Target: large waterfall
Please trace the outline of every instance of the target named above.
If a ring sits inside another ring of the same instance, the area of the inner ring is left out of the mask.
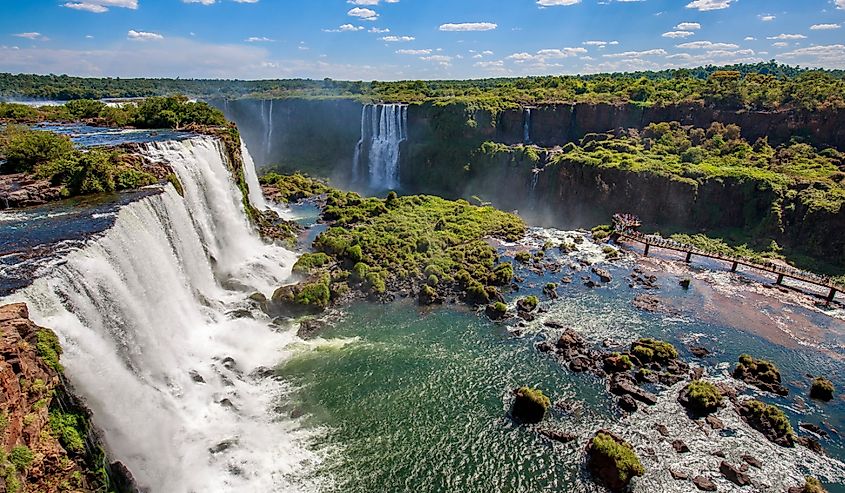
[[[362,110],[361,123],[361,138],[356,147],[353,165],[353,181],[359,182],[363,180],[362,171],[366,172],[368,186],[374,190],[385,190],[398,188],[400,184],[399,174],[402,144],[407,140],[407,118],[408,106],[399,104],[378,104],[376,105],[365,105]]]
[[[320,460],[302,446],[308,434],[293,420],[278,416],[271,409],[280,403],[285,390],[264,372],[286,358],[285,347],[297,338],[292,328],[270,328],[270,320],[244,300],[253,291],[268,293],[288,281],[294,253],[262,242],[246,221],[239,193],[226,167],[219,142],[202,136],[185,141],[147,144],[143,152],[151,158],[171,164],[183,185],[184,198],[169,185],[160,193],[121,208],[113,228],[66,257],[42,277],[7,301],[28,301],[33,321],[56,330],[63,344],[65,372],[93,412],[112,457],[126,463],[140,485],[154,493],[226,491],[250,492],[307,491],[313,488],[297,479]]]

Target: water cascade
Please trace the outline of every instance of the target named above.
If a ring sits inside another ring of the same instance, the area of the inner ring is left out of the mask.
[[[277,213],[281,217],[285,219],[292,219],[293,216],[288,208],[282,207],[275,203],[267,201],[262,192],[257,173],[256,167],[253,159],[248,151],[245,143],[241,140],[241,150],[244,161],[244,176],[248,186],[248,197],[251,204],[256,208],[262,211],[267,210],[271,210]]]
[[[362,180],[361,172],[363,167],[363,162],[367,163],[368,186],[374,190],[385,190],[398,188],[400,184],[399,175],[401,152],[401,146],[407,139],[407,118],[408,106],[399,104],[380,104],[376,105],[365,105],[362,110],[361,129],[361,138],[356,147],[353,166],[353,180],[358,181]]]
[[[532,108],[524,108],[523,113],[523,144],[531,144],[531,136],[532,114]]]
[[[272,158],[272,148],[273,126],[273,99],[262,101],[262,115],[264,115],[264,128],[267,129],[265,153],[265,164],[271,162]]]
[[[219,142],[200,136],[186,141],[145,144],[144,153],[150,158],[170,164],[183,184],[184,198],[169,184],[162,193],[136,201],[120,209],[114,227],[64,258],[30,286],[12,295],[8,301],[27,301],[34,321],[56,330],[66,351],[62,359],[67,375],[93,412],[95,422],[105,431],[105,441],[112,457],[127,464],[140,486],[154,492],[250,491],[313,491],[311,487],[297,479],[320,459],[301,445],[308,434],[293,420],[278,416],[271,409],[285,399],[282,384],[266,377],[266,371],[287,358],[285,347],[297,338],[292,327],[270,329],[270,320],[245,300],[253,291],[268,294],[288,280],[295,255],[289,251],[260,241],[245,217],[239,192],[232,180]]]

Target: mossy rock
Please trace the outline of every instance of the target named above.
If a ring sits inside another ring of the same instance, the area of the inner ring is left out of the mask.
[[[829,401],[833,399],[834,387],[833,383],[829,380],[823,377],[816,377],[811,384],[810,395],[811,398],[823,401]]]
[[[769,361],[760,359],[756,359],[746,354],[739,356],[739,362],[733,373],[734,378],[741,380],[762,390],[784,396],[789,394],[788,389],[781,384],[781,376],[779,371],[775,364]]]
[[[481,305],[489,303],[490,299],[489,295],[485,287],[480,283],[476,281],[470,281],[470,282],[466,289],[466,294],[465,298],[468,303],[477,305]]]
[[[535,310],[539,304],[539,300],[536,296],[530,295],[517,300],[517,307],[519,311],[527,312],[531,312]]]
[[[531,262],[532,258],[532,256],[530,252],[526,251],[520,251],[522,252],[517,252],[514,257],[515,260],[521,263],[526,264]]]
[[[705,416],[713,412],[717,411],[722,401],[723,396],[720,390],[716,386],[709,382],[702,380],[695,380],[689,384],[680,392],[678,401],[693,413],[698,416]]]
[[[645,469],[632,446],[620,438],[607,431],[599,431],[587,445],[587,466],[595,481],[605,486],[612,492],[621,492],[626,490],[631,480],[637,476],[641,476],[645,473]]]
[[[759,431],[765,435],[767,439],[779,445],[786,447],[792,447],[795,443],[795,433],[788,418],[783,411],[776,406],[765,403],[755,399],[743,402],[737,406],[737,410],[741,417],[753,428]]]
[[[803,493],[828,493],[821,483],[817,478],[809,476],[805,478],[805,485],[803,488]]]
[[[331,258],[326,254],[321,252],[315,253],[306,253],[301,256],[293,266],[292,271],[297,274],[304,275],[308,275],[316,270],[325,266],[331,262]]]
[[[443,302],[436,289],[434,289],[431,285],[426,284],[421,287],[418,297],[419,303],[421,305],[429,305]]]
[[[515,397],[512,407],[511,413],[514,419],[527,424],[533,424],[541,422],[551,405],[550,400],[541,390],[524,386],[514,391]]]
[[[631,352],[642,364],[654,362],[663,364],[678,357],[678,353],[674,346],[670,343],[649,338],[643,338],[636,341],[631,344]]]
[[[331,300],[331,294],[329,286],[330,278],[327,274],[320,278],[304,281],[298,284],[282,287],[276,290],[271,298],[273,311],[286,315],[296,316],[308,313],[319,313],[327,308]]]
[[[633,367],[633,363],[629,355],[625,354],[614,353],[605,357],[603,363],[604,370],[608,373],[620,373],[630,371]]]
[[[488,317],[493,320],[500,320],[506,317],[508,308],[507,305],[501,302],[497,302],[487,306],[485,309],[485,312]]]

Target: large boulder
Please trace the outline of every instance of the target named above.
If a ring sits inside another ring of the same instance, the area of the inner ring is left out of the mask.
[[[814,379],[811,385],[810,394],[811,398],[823,401],[829,401],[833,399],[834,387],[832,382],[826,378],[822,377],[819,377]]]
[[[733,373],[734,378],[741,380],[762,390],[783,396],[789,395],[788,389],[781,384],[781,376],[778,369],[772,362],[760,359],[756,359],[746,354],[742,354],[739,359],[739,363]]]
[[[551,405],[550,399],[544,395],[541,390],[524,386],[514,390],[515,397],[512,405],[511,414],[513,418],[524,423],[531,424],[538,423],[543,420],[547,411]]]
[[[795,445],[796,438],[790,422],[788,418],[780,409],[775,406],[767,404],[757,400],[751,399],[738,404],[736,408],[742,419],[752,427],[765,435],[767,439],[779,445],[786,447],[791,447]]]
[[[699,416],[705,416],[719,409],[723,397],[721,392],[716,386],[709,382],[702,380],[695,380],[682,389],[677,400],[692,413]]]
[[[607,488],[612,492],[620,492],[625,491],[633,477],[644,475],[645,470],[632,446],[617,436],[606,430],[599,430],[587,445],[587,466],[594,480]]]

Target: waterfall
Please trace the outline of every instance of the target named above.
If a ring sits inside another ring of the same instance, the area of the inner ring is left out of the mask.
[[[254,161],[243,140],[241,140],[241,150],[244,162],[244,176],[248,186],[248,197],[251,204],[260,211],[271,210],[277,213],[281,217],[285,219],[292,219],[293,217],[290,210],[275,203],[267,201],[264,196],[258,178],[256,167]]]
[[[532,114],[532,108],[524,108],[523,113],[523,144],[531,144],[531,136]]]
[[[295,422],[270,411],[283,397],[282,384],[266,377],[265,371],[286,358],[285,347],[297,338],[293,327],[271,329],[269,319],[244,301],[251,291],[269,292],[288,281],[294,253],[261,241],[246,220],[239,192],[226,168],[220,143],[204,136],[185,141],[146,144],[143,151],[150,158],[168,163],[179,177],[185,192],[182,198],[170,184],[160,193],[134,202],[120,209],[114,227],[64,258],[35,282],[2,302],[26,301],[35,322],[56,330],[65,350],[62,360],[67,375],[93,412],[95,423],[103,429],[105,442],[112,457],[127,464],[141,487],[153,493],[198,493],[208,491],[314,491],[313,487],[298,479],[318,464],[319,456],[302,446],[309,434]]]
[[[399,187],[399,173],[402,143],[407,140],[407,118],[408,106],[399,104],[379,104],[377,105],[365,105],[362,111],[362,118],[361,139],[356,147],[353,168],[353,178],[359,178],[359,171],[362,167],[362,161],[365,155],[367,160],[368,184],[371,189],[378,190],[394,189]]]
[[[540,172],[543,170],[536,168],[532,170],[531,185],[530,183],[531,192],[534,192],[538,183]]]
[[[270,99],[268,100],[262,100],[261,109],[262,118],[264,121],[264,127],[266,130],[264,155],[265,157],[265,165],[272,162],[272,149],[273,125],[273,108],[274,100]]]

